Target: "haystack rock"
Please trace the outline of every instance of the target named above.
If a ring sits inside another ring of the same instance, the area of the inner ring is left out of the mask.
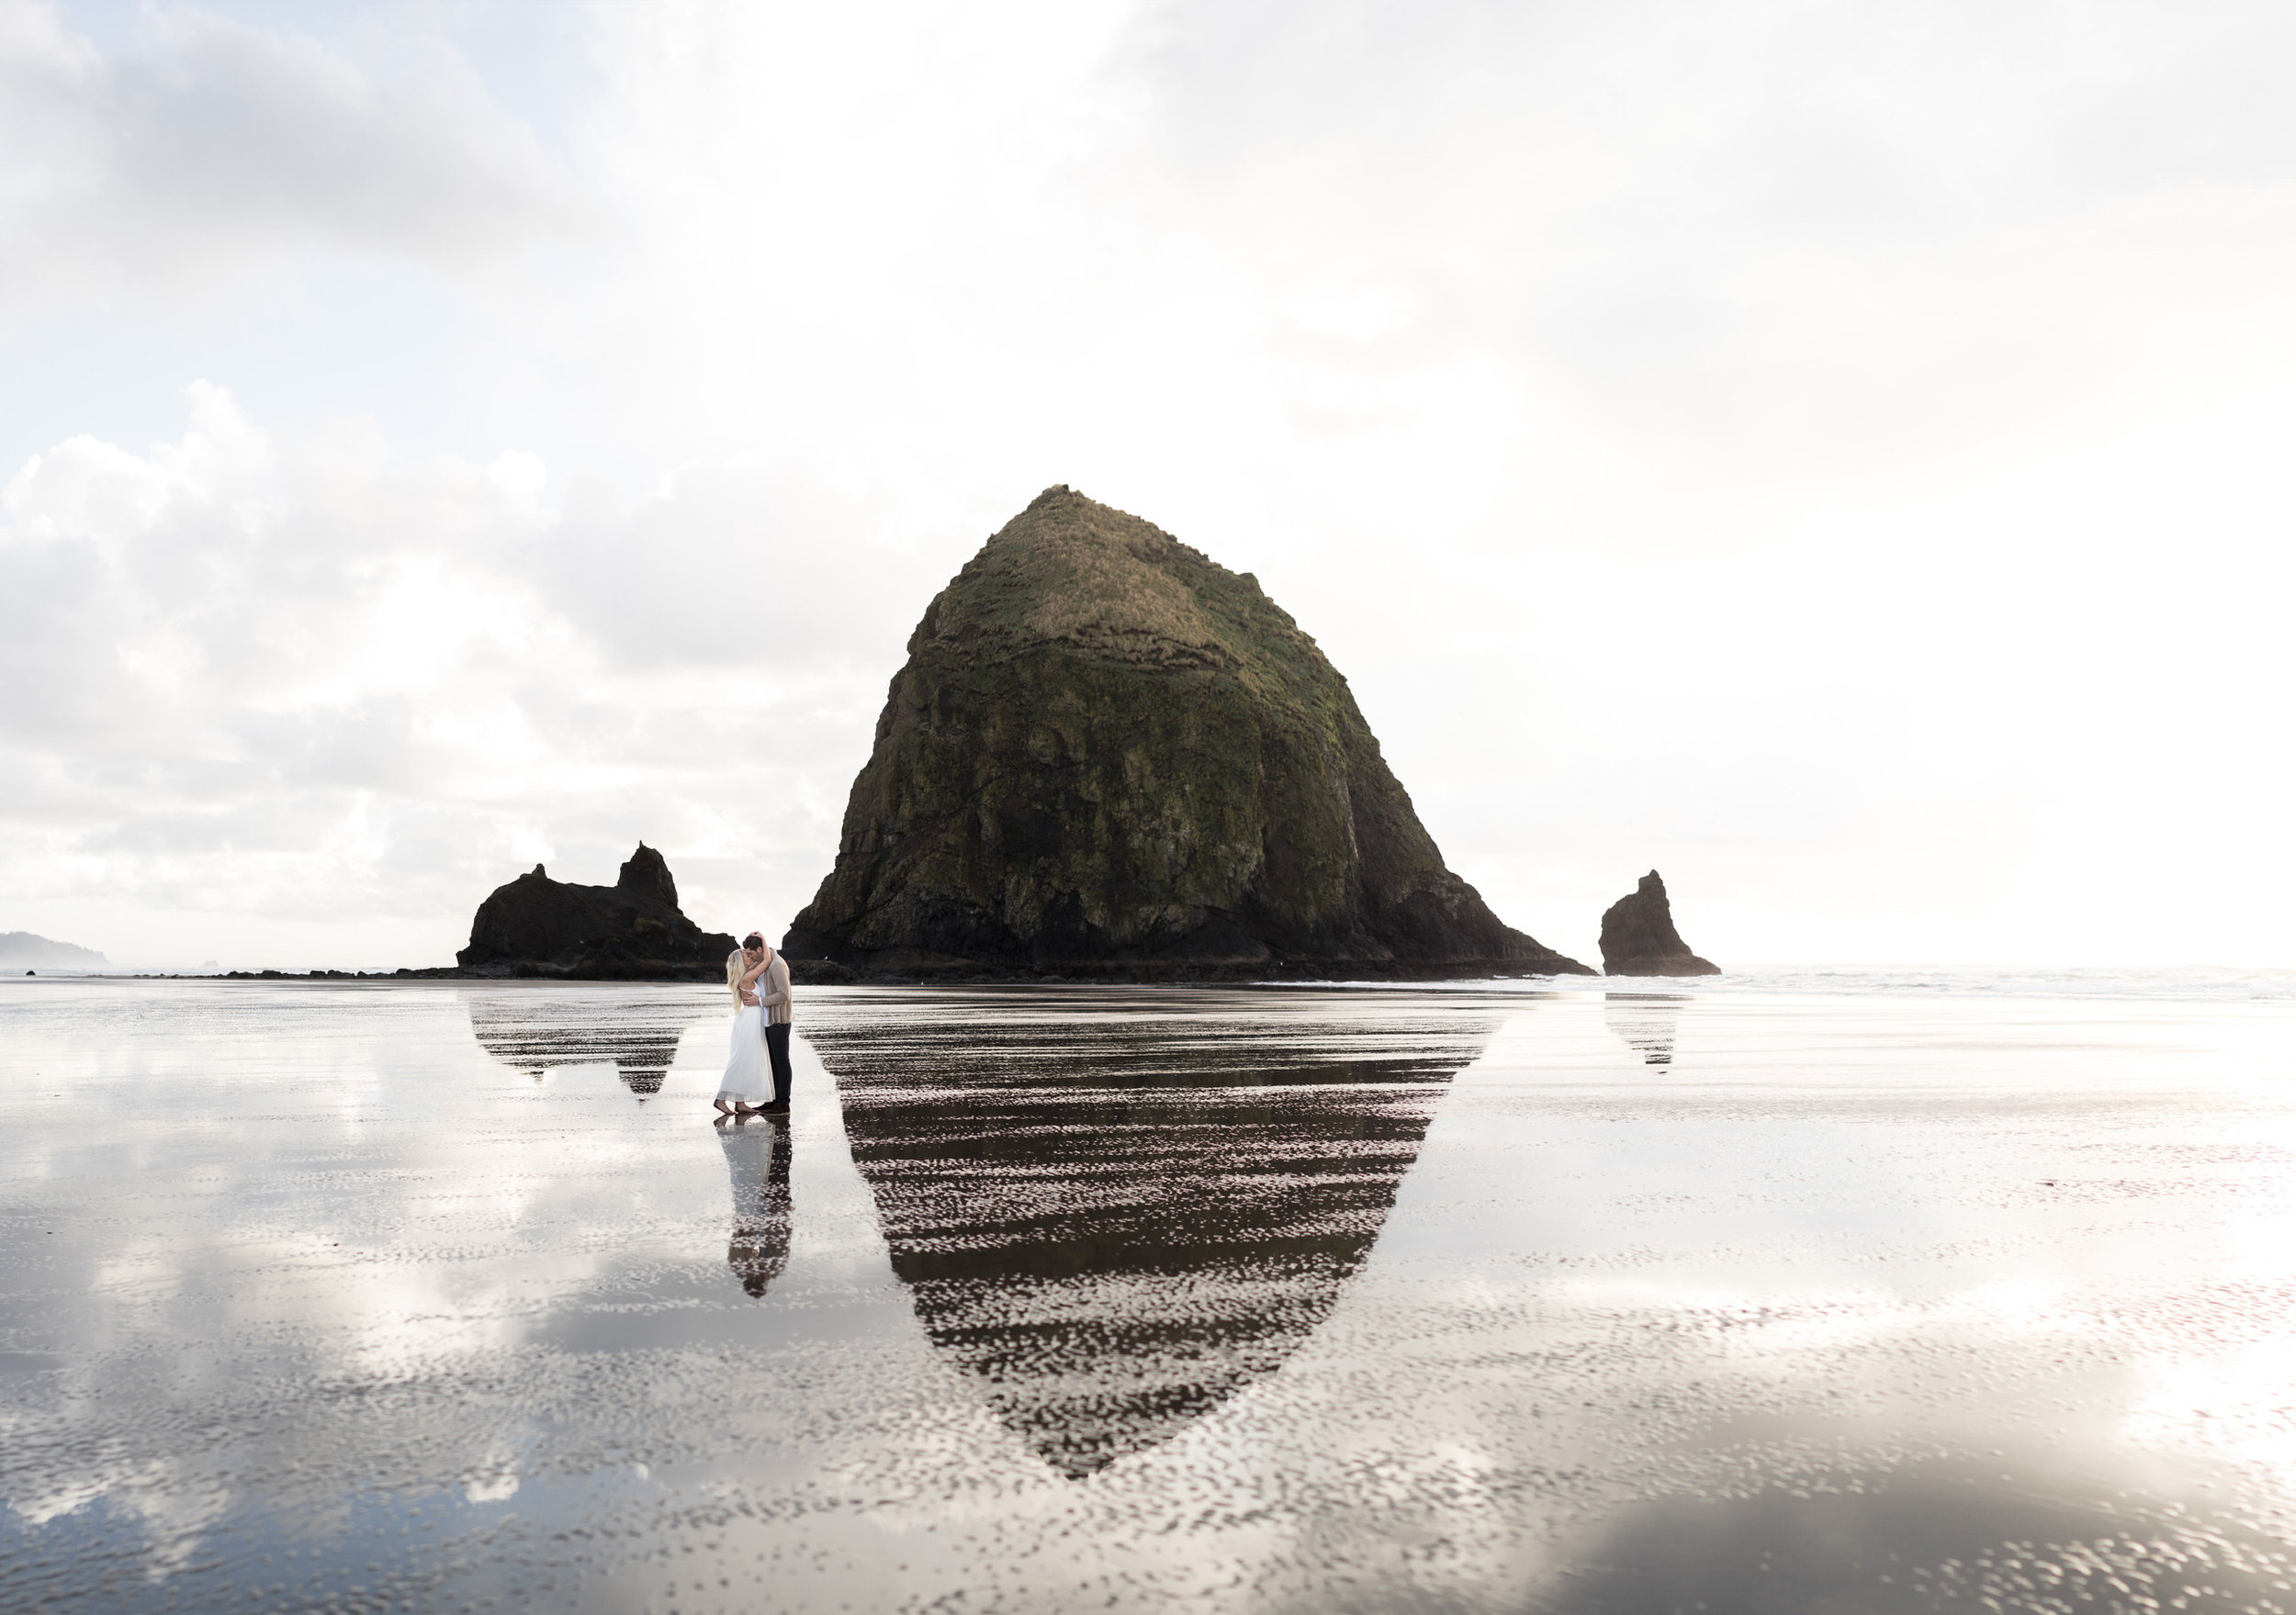
[[[1664,883],[1654,869],[1641,879],[1635,892],[1615,903],[1603,915],[1599,941],[1606,974],[1615,976],[1687,976],[1720,974],[1718,967],[1692,953],[1674,927]]]
[[[611,888],[552,881],[541,865],[491,892],[474,917],[470,945],[457,954],[457,964],[467,972],[489,976],[545,975],[589,979],[718,979],[735,942],[729,936],[703,932],[680,910],[674,880],[660,853],[640,843]]]
[[[1245,575],[1233,574],[1147,522],[1063,488],[1051,488],[996,534],[927,609],[878,722],[872,755],[852,786],[836,866],[784,940],[793,959],[825,959],[866,973],[1030,972],[1115,979],[1210,975],[1411,976],[1593,973],[1499,921],[1472,888],[1447,869],[1339,675],[1309,636]]]

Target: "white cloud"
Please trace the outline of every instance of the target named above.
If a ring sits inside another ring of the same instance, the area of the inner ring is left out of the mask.
[[[186,433],[141,455],[84,438],[33,459],[8,485],[0,543],[0,676],[13,694],[0,716],[0,760],[16,899],[94,899],[131,890],[149,904],[207,911],[228,931],[235,916],[276,915],[357,927],[379,917],[420,918],[433,959],[451,951],[478,894],[542,857],[600,879],[637,837],[719,864],[833,838],[842,784],[865,748],[874,704],[857,700],[848,650],[865,645],[872,684],[890,646],[793,605],[832,568],[757,539],[801,524],[817,554],[851,561],[870,542],[865,515],[788,478],[721,471],[621,511],[596,501],[576,518],[538,509],[538,462],[511,452],[488,465],[395,460],[369,428],[282,439],[249,421],[223,389],[197,386]],[[792,904],[784,891],[722,867],[715,891],[747,914]],[[878,579],[916,566],[889,550],[863,570]]]
[[[174,298],[289,250],[319,247],[463,265],[568,232],[581,216],[576,187],[527,129],[493,103],[475,73],[443,44],[421,50],[411,66],[384,77],[308,39],[257,29],[200,9],[169,6],[147,11],[133,49],[108,55],[70,29],[57,7],[37,0],[0,0],[0,317],[132,293]]]
[[[410,25],[391,62],[194,12],[162,11],[128,50],[98,49],[42,6],[0,10],[0,72],[13,76],[0,156],[1,309],[96,289],[168,331],[179,277],[260,331],[273,292],[230,271],[328,252],[370,277],[312,286],[297,331],[363,353],[378,318],[439,364],[366,387],[211,320],[190,364],[163,342],[122,392],[285,364],[301,390],[260,430],[208,392],[182,436],[136,455],[62,414],[12,493],[0,658],[42,697],[0,720],[12,833],[13,924],[129,953],[70,916],[102,893],[342,925],[400,914],[440,958],[479,892],[524,863],[600,878],[642,833],[706,899],[768,924],[809,893],[902,643],[929,596],[990,530],[1053,480],[1138,511],[1262,580],[1334,653],[1453,862],[1543,939],[1584,950],[1599,908],[1655,862],[1682,898],[1691,940],[1718,957],[2286,958],[2272,918],[2296,893],[2268,815],[2290,783],[2272,734],[2290,672],[2269,618],[2296,510],[2277,465],[2296,351],[2296,107],[2279,91],[2296,21],[2266,5],[1997,7],[1105,4],[968,8],[647,5],[521,12],[522,27],[580,30],[592,80],[538,133],[501,111],[459,47]],[[327,424],[337,385],[375,424]],[[377,298],[411,274],[446,300]]]

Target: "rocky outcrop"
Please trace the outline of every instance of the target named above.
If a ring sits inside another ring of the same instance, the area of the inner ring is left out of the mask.
[[[1592,972],[1501,922],[1469,884],[1447,869],[1339,675],[1311,638],[1248,576],[1232,573],[1145,522],[1056,486],[996,534],[927,609],[878,723],[872,755],[853,783],[835,868],[784,938],[792,959],[823,959],[872,974],[1030,972],[1091,978],[1215,976],[1436,976]]]
[[[456,955],[462,972],[484,976],[553,976],[576,979],[719,980],[735,941],[728,936],[703,932],[680,908],[674,880],[660,853],[640,843],[611,888],[550,880],[542,866],[495,890],[478,909],[469,945]]]
[[[1674,927],[1664,883],[1654,869],[1641,879],[1635,892],[1613,904],[1602,917],[1600,942],[1605,974],[1615,976],[1690,976],[1721,974],[1718,967],[1692,953]]]

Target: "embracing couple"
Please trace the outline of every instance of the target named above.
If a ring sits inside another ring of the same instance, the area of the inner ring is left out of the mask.
[[[737,1004],[730,1057],[715,1103],[719,1120],[789,1112],[792,1075],[789,1050],[791,1029],[791,976],[785,959],[767,945],[760,934],[753,931],[726,959],[726,980]],[[771,1082],[771,1104],[767,1102],[769,1060]]]

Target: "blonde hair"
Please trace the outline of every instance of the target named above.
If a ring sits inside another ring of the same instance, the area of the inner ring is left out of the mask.
[[[738,1007],[740,1004],[740,979],[746,971],[746,951],[738,947],[727,956],[726,972],[727,985]]]

